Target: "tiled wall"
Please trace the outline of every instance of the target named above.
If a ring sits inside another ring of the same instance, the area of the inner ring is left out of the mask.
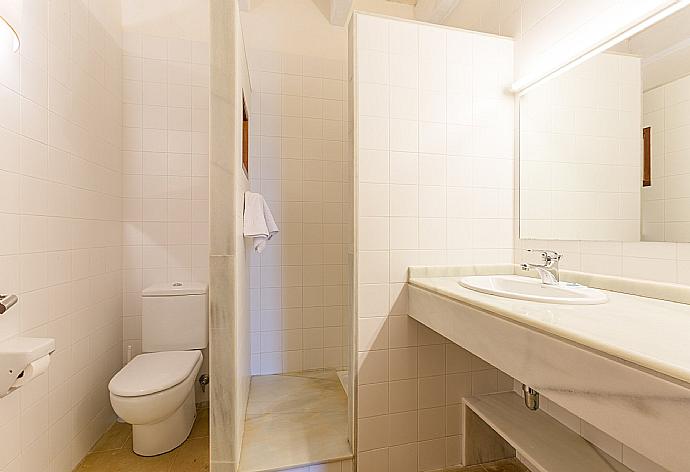
[[[643,127],[651,126],[652,138],[652,186],[642,188],[642,240],[653,241],[690,241],[690,76],[685,77],[643,93]]]
[[[344,340],[343,323],[345,257],[344,250],[344,182],[346,167],[344,160],[345,66],[341,61],[264,51],[248,51],[253,94],[250,123],[251,135],[249,174],[252,191],[262,193],[273,213],[280,230],[260,256],[254,254],[250,260],[250,273],[252,374],[267,374],[323,368],[340,368],[347,364],[347,353],[343,351]]]
[[[134,32],[125,32],[123,40],[123,209],[124,325],[123,356],[127,355],[127,347],[132,346],[132,357],[141,351],[141,289],[158,282],[186,281],[206,282],[208,278],[208,139],[209,75],[208,44],[175,38],[156,37]]]
[[[434,471],[460,463],[460,403],[462,396],[512,389],[512,379],[407,316],[406,272],[409,265],[511,262],[513,222],[513,97],[504,91],[512,79],[512,41],[484,35],[358,14],[355,18],[355,171],[357,227],[356,253],[358,350],[357,454],[359,471]]]
[[[113,38],[82,1],[20,1],[8,6],[16,9],[17,16],[7,16],[18,29],[22,40],[19,53],[12,53],[4,42],[0,45],[0,214],[4,223],[0,236],[0,292],[18,294],[20,302],[0,318],[0,341],[18,335],[56,338],[56,350],[51,356],[50,371],[0,400],[0,471],[71,471],[114,419],[106,384],[121,365],[122,316],[121,261],[121,53],[119,33]]]
[[[641,69],[640,58],[614,54],[602,54],[566,73],[532,89],[520,99],[520,237],[524,239],[547,239],[640,241],[640,173]]]

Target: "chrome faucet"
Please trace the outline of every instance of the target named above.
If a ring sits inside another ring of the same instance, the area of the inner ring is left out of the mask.
[[[559,262],[562,256],[562,255],[554,251],[548,250],[536,250],[528,249],[527,252],[540,252],[544,262],[542,265],[525,263],[521,265],[522,270],[528,271],[533,269],[537,271],[543,284],[548,285],[558,285],[560,281],[559,270]]]

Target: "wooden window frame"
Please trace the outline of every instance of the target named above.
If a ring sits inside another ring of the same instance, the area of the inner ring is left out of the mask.
[[[652,184],[651,159],[651,127],[644,127],[643,130],[643,187],[650,187]]]
[[[242,136],[242,167],[246,177],[249,178],[249,114],[247,108],[245,96],[243,91],[242,96],[243,115]]]

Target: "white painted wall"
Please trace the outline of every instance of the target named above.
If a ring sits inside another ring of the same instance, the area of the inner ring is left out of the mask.
[[[414,5],[385,0],[353,0],[353,10],[357,11],[408,19],[415,19],[415,9]]]
[[[0,400],[0,471],[71,471],[115,418],[109,402],[107,384],[121,364],[122,314],[121,232],[121,58],[118,6],[105,2],[79,2],[18,1],[1,3],[0,14],[8,14],[19,31],[23,47],[15,55],[0,43],[0,215],[5,223],[0,236],[0,291],[18,294],[20,302],[0,318],[0,341],[18,335],[56,338],[56,344],[48,372]],[[98,19],[113,15],[115,21],[102,25]]]
[[[209,2],[205,0],[200,1],[196,0],[120,0],[122,7],[122,28],[126,31],[132,33],[141,33],[153,36],[182,39],[192,41],[209,42]]]
[[[251,51],[268,51],[345,61],[347,52],[347,34],[345,28],[331,25],[327,17],[329,11],[321,10],[313,0],[262,0],[252,3],[252,10],[241,12],[242,29],[246,48],[251,63]]]
[[[522,8],[523,0],[461,0],[456,8],[445,19],[444,24],[455,27],[512,37],[519,37],[521,30]]]

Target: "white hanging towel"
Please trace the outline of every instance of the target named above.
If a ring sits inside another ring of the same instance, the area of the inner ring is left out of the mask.
[[[245,237],[250,237],[254,239],[253,243],[256,253],[261,253],[264,249],[267,241],[271,239],[280,230],[276,224],[273,216],[263,196],[261,194],[245,191],[244,212],[244,228],[243,233]]]

